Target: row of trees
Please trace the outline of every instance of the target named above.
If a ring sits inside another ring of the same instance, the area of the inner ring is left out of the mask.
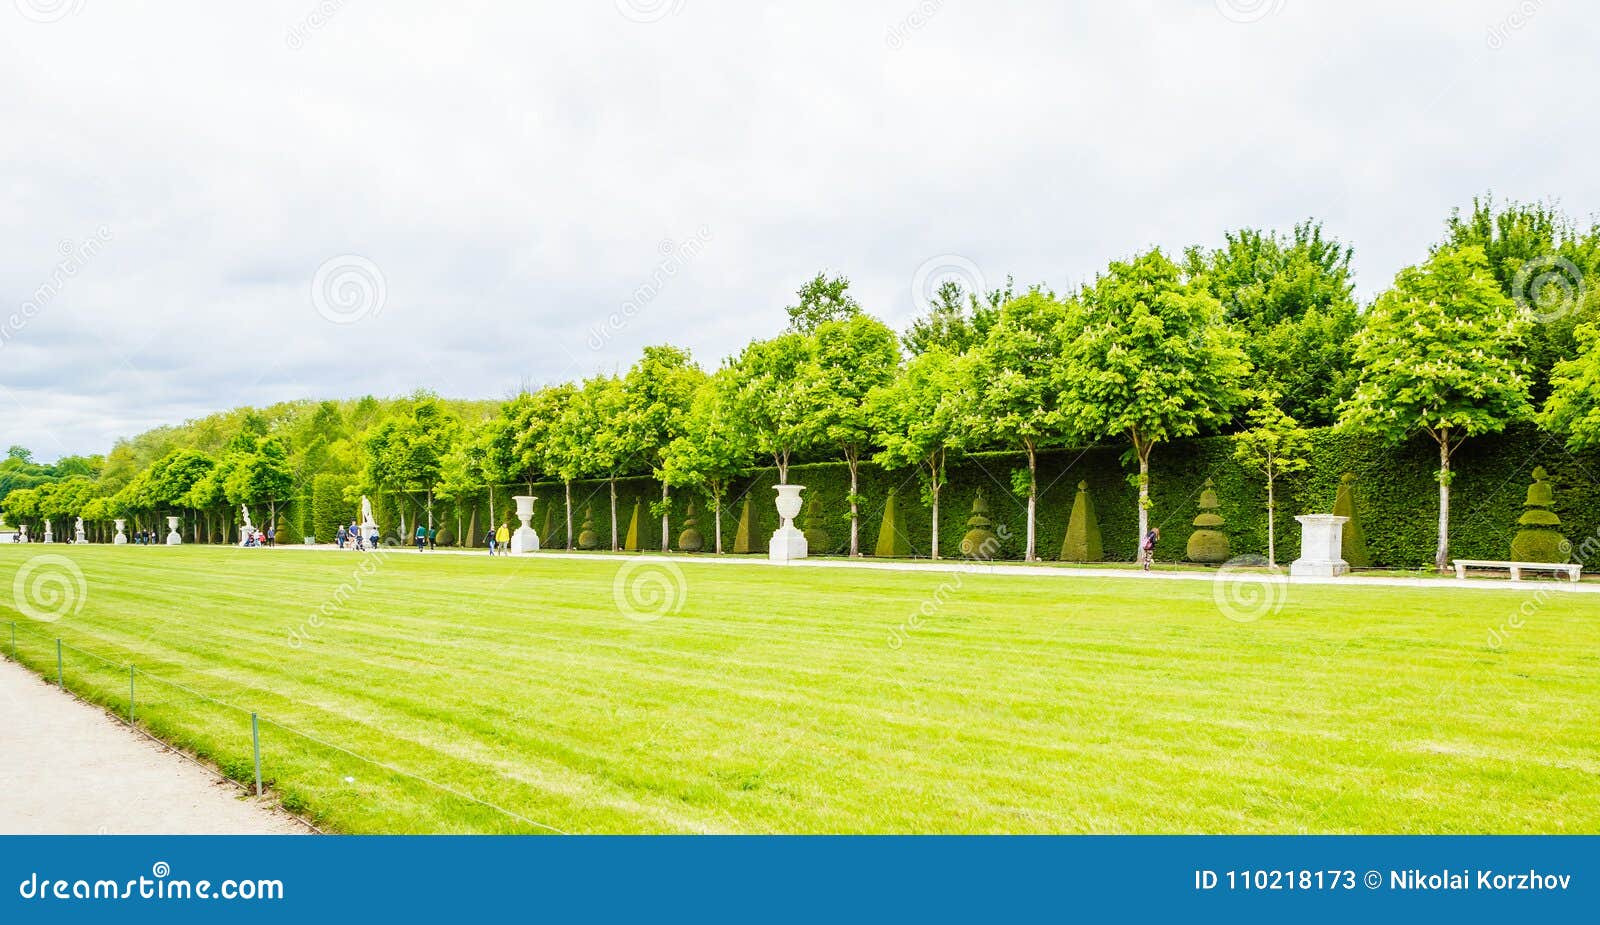
[[[566,484],[567,544],[574,542],[572,484],[589,478],[608,482],[613,542],[618,535],[617,479],[649,472],[661,481],[662,544],[667,543],[671,491],[693,491],[710,502],[720,552],[722,514],[731,484],[766,459],[784,482],[794,461],[842,457],[850,471],[849,551],[860,555],[857,476],[864,461],[918,472],[937,528],[946,464],[962,453],[1013,448],[1024,462],[1013,474],[1014,489],[1027,506],[1026,559],[1036,559],[1037,455],[1046,448],[1120,442],[1140,494],[1138,536],[1148,529],[1150,459],[1164,443],[1206,433],[1238,431],[1239,459],[1260,471],[1271,507],[1275,478],[1304,464],[1305,427],[1332,425],[1372,432],[1396,442],[1424,432],[1439,446],[1439,568],[1447,565],[1451,461],[1463,441],[1533,417],[1577,448],[1600,444],[1600,343],[1592,282],[1600,277],[1600,231],[1577,229],[1547,206],[1483,202],[1447,222],[1445,239],[1362,311],[1354,301],[1349,249],[1309,221],[1285,236],[1250,230],[1232,233],[1218,249],[1191,248],[1176,260],[1157,248],[1111,264],[1091,283],[1062,297],[1043,287],[975,293],[946,283],[927,313],[900,336],[860,308],[845,278],[819,274],[799,289],[787,328],[707,372],[681,347],[650,346],[630,370],[518,393],[502,403],[450,402],[424,392],[396,402],[300,403],[187,424],[194,439],[176,439],[131,472],[115,451],[99,473],[9,493],[0,504],[15,521],[51,515],[124,516],[183,510],[210,529],[240,504],[273,506],[321,472],[347,473],[351,493],[384,492],[414,498],[416,517],[433,526],[435,501],[476,502],[498,486],[553,480]]]

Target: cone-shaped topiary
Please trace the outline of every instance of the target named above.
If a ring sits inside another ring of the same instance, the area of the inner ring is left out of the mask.
[[[1186,551],[1187,558],[1191,561],[1203,563],[1222,563],[1228,561],[1230,548],[1228,538],[1218,528],[1224,524],[1224,518],[1216,512],[1220,507],[1213,482],[1209,477],[1205,482],[1198,504],[1200,512],[1192,521],[1196,529],[1188,540]]]
[[[591,502],[586,508],[578,537],[578,548],[587,550],[596,549],[599,545],[599,539],[593,524],[593,506]]]
[[[874,555],[878,557],[910,557],[911,547],[906,532],[904,514],[897,502],[896,490],[891,488],[887,497],[882,523]]]
[[[640,551],[640,522],[642,501],[636,499],[625,536],[624,551]]]
[[[1332,514],[1348,518],[1342,528],[1342,536],[1341,555],[1351,567],[1369,567],[1371,562],[1353,495],[1354,475],[1346,472],[1341,478]]]
[[[1570,542],[1559,532],[1560,520],[1553,510],[1554,493],[1546,472],[1541,466],[1533,471],[1533,482],[1528,489],[1524,513],[1517,519],[1521,528],[1515,536],[1511,545],[1511,560],[1521,562],[1566,562],[1570,557]]]
[[[751,536],[753,525],[751,502],[750,497],[746,494],[738,521],[736,535],[732,550],[736,554],[744,554],[752,552]]]
[[[697,508],[694,500],[691,496],[685,511],[684,527],[679,536],[677,546],[680,551],[692,553],[701,551],[704,547],[704,539],[697,527]]]
[[[1086,481],[1080,481],[1071,511],[1067,530],[1059,557],[1065,561],[1090,562],[1103,561],[1103,545],[1095,509]]]
[[[971,558],[994,558],[999,551],[999,539],[991,529],[992,522],[988,516],[990,510],[981,489],[974,498],[971,515],[966,522],[968,529],[960,543],[960,550],[963,556]]]
[[[828,552],[832,545],[832,536],[826,528],[819,495],[814,493],[808,503],[803,515],[805,524],[802,532],[806,539],[809,550],[816,555]]]
[[[543,527],[539,534],[540,543],[542,547],[555,545],[554,538],[555,526],[554,515],[557,504],[552,498],[546,505]],[[561,545],[565,545],[564,540]]]

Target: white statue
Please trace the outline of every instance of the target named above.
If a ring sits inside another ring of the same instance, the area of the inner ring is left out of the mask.
[[[44,522],[44,533],[43,542],[47,544],[54,544],[54,538],[52,524],[47,518]]]
[[[75,535],[75,543],[87,543],[84,521],[81,516],[76,518],[74,527]]]
[[[243,528],[254,533],[254,528],[248,508],[246,505],[241,504],[241,511],[243,519]]]
[[[240,528],[240,546],[248,546],[258,533],[258,532],[251,519],[247,505],[241,504],[241,511],[243,522]]]
[[[361,526],[366,527],[377,527],[373,512],[372,506],[368,496],[363,495],[361,499]]]

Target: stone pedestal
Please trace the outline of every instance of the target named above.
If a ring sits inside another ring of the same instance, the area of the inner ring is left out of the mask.
[[[51,521],[45,519],[44,526],[43,544],[54,544],[54,539]]]
[[[1341,556],[1342,533],[1344,524],[1349,518],[1328,514],[1309,514],[1295,517],[1302,525],[1301,556],[1290,565],[1290,577],[1329,578],[1341,576],[1349,569],[1349,565]]]
[[[113,543],[119,545],[126,544],[128,541],[124,532],[126,519],[116,519],[114,522],[116,532]]]
[[[167,545],[182,545],[182,538],[178,531],[179,516],[169,516],[166,518],[169,528],[169,532],[165,541]]]
[[[808,554],[808,543],[802,531],[795,527],[793,520],[802,510],[801,492],[805,486],[799,485],[779,485],[774,487],[778,495],[776,505],[782,521],[769,542],[769,560],[775,562],[787,562],[805,558]]]
[[[538,551],[540,547],[538,535],[530,525],[536,496],[513,496],[516,512],[520,525],[512,534],[510,542],[510,551],[514,554],[532,553]]]
[[[80,517],[75,523],[74,534],[74,543],[83,544],[87,542],[85,525]]]

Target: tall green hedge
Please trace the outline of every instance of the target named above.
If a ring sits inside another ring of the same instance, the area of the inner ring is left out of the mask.
[[[1437,503],[1437,449],[1424,435],[1400,447],[1387,447],[1368,437],[1315,430],[1308,471],[1278,481],[1278,560],[1286,563],[1298,555],[1300,513],[1332,511],[1342,474],[1349,472],[1372,566],[1412,568],[1430,565],[1435,539]],[[1452,492],[1452,556],[1499,559],[1509,556],[1533,468],[1543,466],[1549,474],[1563,531],[1576,548],[1600,531],[1600,484],[1586,474],[1600,471],[1600,454],[1570,454],[1550,435],[1526,428],[1468,441],[1457,454]],[[1152,524],[1162,528],[1158,560],[1182,560],[1204,481],[1212,479],[1232,556],[1266,554],[1265,488],[1263,482],[1233,461],[1233,437],[1209,437],[1158,446],[1152,459]],[[1133,561],[1136,552],[1137,496],[1120,445],[1045,452],[1039,459],[1038,548],[1048,556],[1061,550],[1079,480],[1092,493],[1106,561]],[[1025,499],[1013,491],[1013,473],[1026,465],[1018,454],[985,452],[951,463],[941,499],[941,552],[956,558],[976,494],[983,490],[1002,558],[1020,558],[1025,534]],[[927,556],[931,514],[923,484],[913,471],[861,466],[861,546],[870,552],[878,535],[889,490],[895,489],[914,556]],[[791,481],[805,485],[805,528],[821,527],[830,535],[828,548],[812,548],[813,555],[842,554],[848,549],[848,471],[842,462],[792,465]],[[724,548],[732,551],[742,504],[751,499],[753,554],[762,554],[778,522],[775,501],[776,470],[760,468],[733,486],[721,518]],[[627,531],[635,499],[645,499],[637,530],[640,549],[660,549],[660,520],[648,509],[660,496],[660,484],[647,476],[618,480],[619,530]],[[533,522],[546,549],[567,546],[563,485],[547,481],[530,487],[537,500]],[[610,549],[609,487],[604,480],[583,480],[572,485],[575,532],[592,503],[599,549]],[[385,535],[395,531],[403,504],[409,525],[425,513],[420,497],[373,497]],[[513,497],[531,490],[521,485],[495,489],[495,522],[515,524]],[[670,535],[675,549],[690,494],[674,489],[670,502]],[[714,548],[714,520],[706,499],[699,498],[697,521],[707,550]],[[459,506],[465,523],[475,510],[479,535],[490,525],[486,496]],[[454,527],[457,506],[438,501],[435,521]],[[554,536],[544,536],[547,516]]]

